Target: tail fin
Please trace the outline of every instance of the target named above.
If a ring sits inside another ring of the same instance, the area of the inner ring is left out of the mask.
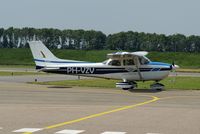
[[[40,41],[30,41],[29,44],[30,47],[33,55],[34,59],[43,60],[41,59],[45,60],[43,59],[53,60],[57,60],[58,58],[54,56],[48,48]]]
[[[29,44],[32,54],[33,55],[36,66],[36,69],[40,69],[44,68],[46,69],[53,68],[58,68],[56,67],[61,66],[71,63],[85,63],[84,61],[68,60],[60,59],[53,55],[49,49],[40,41],[30,41]]]
[[[33,55],[36,66],[36,69],[40,69],[47,66],[46,63],[46,61],[58,61],[62,60],[53,55],[49,49],[40,41],[30,41],[29,44],[32,54]]]

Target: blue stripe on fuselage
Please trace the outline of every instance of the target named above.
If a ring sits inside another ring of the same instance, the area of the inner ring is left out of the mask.
[[[157,65],[170,67],[171,65],[171,64],[159,62],[149,62],[148,65]]]
[[[38,59],[34,59],[34,61],[43,62],[56,63],[91,63],[91,62],[77,61],[58,61],[44,60]]]

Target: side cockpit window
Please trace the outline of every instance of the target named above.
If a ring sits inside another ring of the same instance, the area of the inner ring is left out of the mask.
[[[120,60],[111,60],[108,64],[108,65],[115,66],[121,66]]]
[[[123,60],[124,67],[125,66],[135,65],[135,64],[133,59],[127,59]]]

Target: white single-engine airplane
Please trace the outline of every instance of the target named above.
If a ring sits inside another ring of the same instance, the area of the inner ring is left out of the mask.
[[[178,67],[177,65],[164,63],[160,62],[152,62],[145,56],[149,53],[144,51],[132,52],[119,52],[107,54],[108,60],[100,63],[96,63],[81,61],[60,59],[54,56],[46,46],[40,41],[30,41],[29,43],[34,59],[36,65],[36,69],[46,72],[53,73],[72,75],[76,75],[94,77],[113,79],[122,79],[123,82],[116,83],[116,87],[126,90],[137,87],[136,81],[151,81],[149,80],[156,81],[150,87],[154,89],[162,90],[164,87],[164,85],[158,82],[165,78],[169,75],[170,71]]]

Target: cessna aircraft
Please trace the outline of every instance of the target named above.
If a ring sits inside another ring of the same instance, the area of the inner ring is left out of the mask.
[[[69,75],[74,75],[94,77],[113,79],[120,79],[124,81],[116,83],[116,87],[121,88],[125,90],[132,89],[137,87],[137,81],[149,81],[151,80],[156,82],[149,86],[154,89],[161,90],[164,88],[164,85],[158,82],[168,76],[171,70],[178,68],[178,66],[173,64],[169,64],[160,62],[152,62],[145,56],[149,53],[145,51],[131,52],[119,52],[107,54],[108,60],[98,63],[87,62],[83,61],[69,60],[60,59],[54,56],[48,48],[40,41],[30,41],[29,43],[36,66],[36,69],[42,71],[52,73],[64,74]]]

